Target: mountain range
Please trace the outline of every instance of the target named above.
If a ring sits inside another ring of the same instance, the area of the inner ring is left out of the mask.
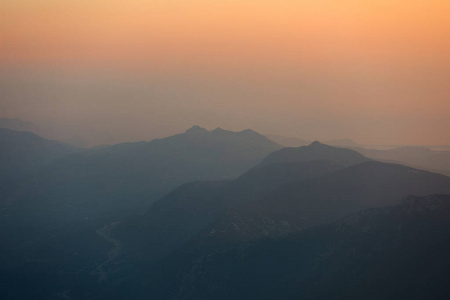
[[[315,142],[308,146],[295,149],[283,149],[273,152],[257,166],[235,180],[229,181],[199,182],[184,185],[170,193],[154,204],[146,214],[130,222],[119,224],[113,231],[113,236],[124,244],[122,252],[110,266],[111,277],[120,278],[131,276],[143,286],[164,285],[161,281],[168,284],[170,291],[154,287],[146,292],[137,288],[142,298],[162,296],[162,300],[175,290],[169,278],[160,279],[159,273],[175,276],[170,270],[180,273],[184,272],[172,263],[183,265],[184,258],[190,262],[204,259],[229,249],[239,248],[262,239],[279,239],[313,227],[334,222],[350,214],[373,208],[399,205],[402,198],[411,194],[423,196],[436,193],[450,194],[450,178],[445,176],[394,164],[371,161],[355,151],[337,148]],[[197,299],[197,297],[174,295],[174,299]],[[240,299],[249,298],[241,295],[232,295]],[[197,251],[202,253],[201,258],[194,255]],[[212,289],[216,283],[201,290]],[[198,298],[208,300],[209,294]],[[128,269],[123,273],[124,264],[124,260]],[[221,297],[218,293],[212,298]],[[174,253],[181,255],[173,257]]]
[[[42,205],[76,205],[88,202],[108,210],[117,209],[138,212],[172,189],[181,184],[197,180],[234,178],[244,172],[280,146],[253,131],[232,132],[220,129],[211,132],[199,127],[193,127],[184,133],[163,139],[148,142],[128,143],[89,149],[77,152],[52,161],[42,159],[41,168],[10,190],[8,197],[19,203],[31,200]],[[38,155],[40,149],[30,149],[31,140],[37,136],[27,133],[8,131],[16,141],[19,136],[26,135],[28,144],[7,143],[11,152],[20,155],[28,150]],[[44,155],[50,156],[52,152],[47,148]],[[6,153],[1,159],[8,160],[10,154]],[[13,166],[13,170],[20,171],[17,166]],[[24,161],[23,154],[18,161]],[[39,194],[39,201],[35,198]],[[27,166],[32,164],[25,162]]]
[[[450,151],[446,150],[444,146],[439,147],[445,149],[435,150],[425,146],[403,146],[399,147],[391,146],[390,149],[373,149],[373,147],[364,146],[357,143],[350,139],[340,139],[338,140],[329,140],[324,142],[323,144],[355,150],[366,157],[376,160],[385,162],[403,164],[409,166],[443,174],[450,177]],[[293,138],[289,138],[277,135],[265,135],[270,139],[286,147],[298,147],[308,145],[312,142],[303,139]]]
[[[439,260],[446,261],[449,248],[447,215],[450,210],[450,177],[402,165],[373,160],[354,150],[326,145],[316,141],[307,146],[284,148],[252,130],[233,132],[218,128],[212,131],[195,126],[181,134],[148,142],[129,143],[86,149],[80,149],[44,139],[30,133],[8,130],[1,154],[6,162],[9,155],[17,155],[16,163],[23,161],[26,167],[27,150],[32,152],[36,166],[20,172],[19,178],[11,175],[2,190],[0,205],[0,278],[6,288],[0,294],[4,299],[278,299],[359,299],[366,290],[375,298],[396,299],[404,296],[409,299],[428,293],[438,298],[449,294],[438,274],[446,274],[446,264],[439,264]],[[405,281],[395,286],[388,282],[407,272]],[[416,287],[406,292],[409,283]],[[418,262],[423,252],[426,258]]]
[[[385,150],[371,149],[367,149],[359,147],[351,148],[362,154],[373,159],[387,162],[391,162],[403,164],[414,167],[428,170],[450,176],[450,151],[442,150],[434,150],[424,147],[414,147],[403,147]]]
[[[184,133],[163,139],[148,142],[130,143],[74,151],[69,147],[58,142],[48,141],[30,133],[4,129],[8,138],[2,146],[2,160],[8,161],[12,154],[17,155],[17,163],[24,162],[27,167],[34,166],[26,161],[29,150],[39,163],[31,172],[19,171],[19,167],[12,165],[11,170],[18,171],[22,176],[3,186],[0,204],[0,218],[2,246],[0,252],[0,265],[5,271],[2,275],[13,278],[17,271],[32,272],[36,269],[43,273],[61,272],[60,267],[70,268],[74,267],[89,279],[98,262],[107,257],[109,243],[102,230],[111,224],[142,213],[159,197],[181,184],[197,180],[234,178],[246,171],[280,146],[251,130],[236,132],[227,131],[219,128],[212,132],[195,126]],[[83,270],[90,270],[87,274],[77,269],[84,264]],[[55,151],[61,149],[70,149],[67,153]],[[52,286],[58,286],[54,281],[46,280]]]

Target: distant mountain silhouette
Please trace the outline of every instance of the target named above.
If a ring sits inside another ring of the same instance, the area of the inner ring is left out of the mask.
[[[76,147],[83,148],[87,147],[87,141],[83,137],[76,135],[72,136],[68,136],[62,132],[59,132],[52,127],[48,126],[37,125],[32,122],[26,121],[16,118],[11,119],[7,118],[0,118],[0,128],[4,128],[19,131],[23,131],[32,132],[37,135],[44,137],[51,140],[57,140],[69,145]]]
[[[312,143],[310,141],[303,139],[292,137],[286,137],[281,135],[277,135],[267,134],[265,136],[271,140],[277,143],[286,147],[297,147],[306,146]],[[350,139],[338,139],[334,140],[329,140],[322,142],[325,144],[333,146],[344,147],[350,148],[351,147],[359,147],[360,145],[354,141]]]
[[[263,160],[262,164],[266,164],[284,162],[284,163],[295,162],[300,162],[318,160],[327,160],[346,166],[357,164],[363,162],[370,160],[354,150],[342,148],[338,148],[323,144],[317,141],[316,141],[307,146],[295,148],[284,148],[269,155]]]
[[[20,187],[19,200],[31,199],[38,204],[40,200],[49,205],[65,205],[64,201],[77,205],[92,201],[109,211],[119,213],[141,209],[177,186],[190,181],[212,179],[223,179],[237,177],[256,164],[269,153],[281,147],[253,131],[233,132],[222,130],[208,131],[195,125],[185,133],[149,142],[127,143],[86,150],[53,162],[41,170],[37,176]],[[39,188],[39,197],[35,197]]]
[[[367,149],[359,147],[354,147],[353,149],[366,156],[378,160],[388,162],[392,162],[404,164],[411,166],[441,173],[450,177],[450,151],[440,151],[434,150],[424,147],[410,147],[403,147],[387,150]]]
[[[4,128],[19,131],[36,132],[37,130],[37,126],[31,122],[27,122],[17,118],[9,119],[11,118],[0,118],[0,128]]]
[[[78,150],[71,146],[55,141],[45,139],[31,132],[19,131],[4,128],[0,128],[0,181],[8,179],[14,179],[26,176],[30,173],[44,166],[51,161],[76,151]]]
[[[391,149],[371,149],[363,146],[350,139],[340,139],[338,140],[334,140],[324,141],[323,144],[342,148],[353,149],[368,158],[385,162],[403,164],[409,166],[443,174],[450,177],[450,151],[446,150],[433,150],[425,146],[408,146]],[[287,138],[282,136],[272,135],[265,135],[270,139],[286,147],[298,147],[310,144],[308,141],[295,138]]]
[[[136,299],[144,299],[146,295],[156,299],[430,299],[447,299],[450,295],[450,288],[447,283],[450,273],[450,195],[434,195],[426,197],[409,197],[396,206],[366,210],[350,215],[330,224],[315,227],[281,238],[260,240],[245,244],[225,247],[220,244],[188,244],[147,272],[155,275],[146,277],[141,274],[131,296]],[[119,287],[114,292],[121,292]]]

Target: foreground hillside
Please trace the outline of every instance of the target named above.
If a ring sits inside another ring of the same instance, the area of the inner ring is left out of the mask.
[[[450,195],[434,195],[426,197],[407,197],[399,205],[360,211],[329,224],[314,227],[279,238],[258,240],[253,242],[235,245],[223,245],[210,235],[186,245],[147,272],[147,278],[142,273],[132,289],[126,290],[135,299],[213,299],[447,299],[450,295],[450,288],[447,281],[450,274]],[[122,291],[119,286],[118,293]]]

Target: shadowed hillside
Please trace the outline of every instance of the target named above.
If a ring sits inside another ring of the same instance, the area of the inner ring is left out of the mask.
[[[206,237],[202,240],[189,243],[145,273],[140,274],[131,296],[137,299],[149,297],[156,299],[380,299],[446,299],[450,294],[447,279],[449,275],[450,225],[450,195],[434,195],[426,197],[408,197],[396,206],[365,210],[350,215],[330,224],[310,228],[281,238],[260,240],[238,245],[224,245]],[[121,293],[120,288],[114,292]]]

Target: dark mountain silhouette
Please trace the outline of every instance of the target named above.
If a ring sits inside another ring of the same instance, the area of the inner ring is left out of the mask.
[[[338,148],[326,145],[316,141],[309,145],[296,148],[284,148],[269,155],[263,160],[262,164],[278,163],[282,162],[286,163],[319,160],[327,160],[346,166],[357,164],[369,160],[364,156],[353,150],[342,148]]]
[[[297,148],[285,148],[271,153],[258,165],[234,181],[202,182],[190,183],[180,187],[161,199],[151,207],[149,211],[133,224],[128,224],[121,234],[121,238],[127,240],[132,252],[145,253],[148,261],[152,261],[166,254],[182,243],[202,230],[216,220],[219,216],[232,207],[239,206],[249,201],[261,199],[289,182],[299,182],[305,179],[332,173],[350,164],[368,160],[360,154],[351,150],[336,148],[315,142],[308,146]]]
[[[132,222],[124,225],[120,228],[118,236],[128,245],[128,250],[136,255],[145,256],[147,263],[165,255],[192,237],[198,234],[213,223],[218,217],[231,207],[240,205],[248,201],[259,199],[265,195],[288,183],[331,173],[344,167],[328,161],[311,161],[313,162],[263,164],[256,167],[233,181],[197,182],[186,184],[176,189],[155,203],[146,214]]]
[[[433,172],[437,172],[450,177],[450,151],[446,150],[433,150],[424,146],[408,146],[389,149],[371,149],[363,146],[350,139],[342,139],[338,140],[329,140],[322,143],[327,145],[355,150],[368,158],[385,162],[403,164],[408,166],[427,170]],[[294,138],[287,138],[282,136],[272,135],[265,135],[270,139],[286,147],[295,147],[304,146],[311,143],[305,140]],[[445,146],[441,146],[441,148],[445,148]]]
[[[227,216],[218,221],[214,228],[215,232],[224,238],[232,240],[249,240],[265,236],[278,236],[310,226],[332,221],[349,213],[373,207],[396,205],[398,200],[408,195],[415,195],[422,196],[435,193],[450,194],[450,178],[442,175],[419,170],[399,165],[371,161],[352,166],[328,175],[286,184],[264,198],[249,202],[228,212]]]
[[[147,272],[154,276],[141,277],[134,286],[126,291],[133,291],[132,298],[141,300],[150,295],[153,299],[429,299],[447,299],[450,295],[450,288],[446,281],[450,275],[450,195],[434,195],[426,197],[408,197],[396,206],[366,210],[350,215],[330,224],[318,226],[277,239],[264,239],[236,246],[226,247],[215,242],[204,241],[188,244]],[[114,292],[121,293],[120,285]]]
[[[312,226],[333,221],[347,214],[368,208],[397,204],[400,198],[410,194],[425,195],[432,193],[450,193],[450,178],[440,175],[398,165],[369,161],[347,167],[341,166],[333,162],[317,161],[294,163],[280,163],[268,164],[266,159],[261,164],[232,182],[199,182],[185,185],[177,189],[153,205],[148,213],[132,223],[124,224],[118,228],[117,237],[124,240],[127,245],[124,254],[137,265],[150,265],[155,261],[174,250],[182,244],[204,232],[214,236],[218,242],[228,244],[243,243],[268,236],[274,237],[281,236]],[[337,161],[351,162],[349,154],[353,154],[355,160],[366,159],[354,151],[346,152],[343,160],[342,149],[334,148],[316,143],[308,147],[322,153],[324,148],[328,157],[332,157],[331,152],[335,149]],[[306,157],[311,157],[309,150],[302,149],[301,153],[306,153]],[[283,149],[268,156],[273,157],[285,151]]]

